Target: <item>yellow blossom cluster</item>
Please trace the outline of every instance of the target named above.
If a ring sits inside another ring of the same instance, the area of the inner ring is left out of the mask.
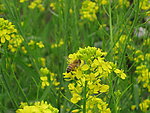
[[[94,0],[100,5],[105,5],[109,3],[109,1],[107,0]]]
[[[24,40],[22,36],[18,34],[17,30],[13,27],[16,27],[10,22],[9,21],[2,18],[0,18],[0,48],[2,45],[2,47],[6,44],[8,49],[12,52],[16,52],[18,47],[20,47],[21,44]]]
[[[94,110],[96,113],[111,113],[111,112],[110,108],[106,108],[108,107],[108,104],[101,99],[99,98],[90,96],[87,101],[87,106],[86,104],[87,112],[88,113],[93,113]],[[95,106],[96,108],[96,109],[95,111]],[[96,106],[94,105],[98,105]]]
[[[64,44],[64,41],[61,39],[58,44],[56,43],[51,45],[51,48],[55,48],[60,47]]]
[[[46,75],[49,74],[50,71],[49,70],[47,67],[42,67],[40,70],[40,71],[42,75]]]
[[[28,46],[30,46],[32,48],[36,47],[34,46],[36,45],[40,48],[44,48],[45,47],[42,41],[37,42],[33,40],[31,40],[28,42]]]
[[[136,67],[136,71],[135,71],[139,76],[138,75],[138,80],[139,84],[141,81],[143,83],[143,87],[148,89],[148,92],[150,92],[150,72],[146,65],[141,65]]]
[[[20,106],[20,109],[18,109],[17,108],[16,113],[57,113],[60,111],[58,109],[53,107],[53,106],[50,105],[52,104],[49,104],[45,101],[46,102],[42,101],[40,102],[30,103],[30,105],[27,105],[27,103],[23,103],[23,101]]]
[[[41,76],[40,79],[42,83],[41,88],[44,89],[45,87],[50,85],[48,81],[48,80],[47,76]]]
[[[94,96],[95,97],[91,96],[87,99],[86,109],[87,107],[86,112],[89,113],[93,113],[94,110],[94,113],[111,113],[111,112],[110,108],[106,108],[108,107],[108,104],[101,99]],[[76,110],[72,110],[72,113],[84,113],[81,111],[82,112],[78,112],[81,110],[79,109],[74,109]]]
[[[145,10],[149,10],[150,8],[150,1],[148,0],[140,0],[140,4],[139,5],[141,9]]]
[[[56,78],[57,76],[58,75],[52,72],[50,72],[50,79],[52,83],[54,86],[57,86],[61,83],[59,82],[58,82]]]
[[[50,8],[51,6],[52,10],[56,10],[56,3],[52,2],[51,4],[50,2]]]
[[[44,11],[45,9],[42,3],[44,1],[42,0],[34,0],[29,4],[28,8],[33,9],[35,9],[37,7],[40,11]],[[28,0],[20,0],[20,3],[22,3],[26,1],[30,1]]]
[[[116,65],[111,62],[107,62],[104,57],[107,53],[106,52],[102,52],[101,49],[94,47],[87,47],[85,48],[81,48],[75,53],[69,55],[68,58],[69,56],[68,62],[71,68],[72,62],[73,64],[75,60],[79,60],[81,61],[80,65],[76,67],[69,72],[67,73],[63,73],[66,81],[75,81],[70,83],[69,83],[68,87],[71,92],[72,96],[71,101],[72,103],[76,103],[83,99],[83,91],[86,86],[86,98],[88,98],[92,95],[96,95],[100,93],[105,93],[109,91],[109,85],[103,83],[103,81],[107,79],[109,74],[113,72],[117,74],[120,78],[125,79],[126,75],[123,71],[116,68]]]
[[[48,81],[48,77],[45,75],[48,75],[50,71],[49,70],[47,67],[42,67],[41,69],[40,67],[40,72],[42,76],[40,77],[41,83],[42,81],[41,88],[43,89],[47,86],[49,86],[50,85]]]
[[[150,108],[150,100],[149,99],[145,99],[144,101],[139,104],[139,106],[142,112],[143,111],[144,113],[148,113],[148,109]]]
[[[29,1],[27,0],[20,0],[20,3],[22,3],[26,1]]]
[[[122,44],[123,46],[125,41],[126,41],[127,37],[126,35],[121,35],[119,39],[115,45],[113,49],[114,50],[114,54],[118,54],[119,52],[123,52]],[[131,40],[130,38],[129,43]]]
[[[61,0],[55,1],[55,0],[51,2],[50,5],[49,5],[52,10],[56,12],[60,10],[61,9],[65,8],[65,3],[62,3],[65,1]]]
[[[97,13],[99,8],[97,4],[95,3],[97,2],[93,2],[89,0],[86,0],[82,2],[82,6],[80,10],[81,19],[86,19],[92,21],[96,20],[97,18],[96,13]]]
[[[129,7],[130,3],[129,0],[118,0],[118,4],[117,7],[123,8],[123,6]]]
[[[144,61],[144,55],[142,51],[140,50],[136,50],[135,53],[134,59],[133,60],[137,63],[141,61]]]
[[[47,75],[50,75],[50,80],[51,84],[52,84],[57,87],[60,83],[61,82],[58,82],[56,78],[57,76],[58,75],[52,72],[46,67],[42,67],[40,70],[40,72],[42,76],[41,75],[40,79],[42,83],[41,88],[45,88],[45,87],[50,85],[50,83],[49,83]]]
[[[146,38],[148,39],[144,40],[143,45],[145,46],[149,46],[150,44],[150,38]]]
[[[39,61],[41,65],[41,66],[45,67],[46,65],[46,59],[44,57],[40,57],[39,60]]]

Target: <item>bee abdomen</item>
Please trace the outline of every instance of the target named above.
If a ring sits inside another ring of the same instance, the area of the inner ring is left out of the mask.
[[[72,67],[69,65],[66,70],[68,74],[71,70],[72,72]]]

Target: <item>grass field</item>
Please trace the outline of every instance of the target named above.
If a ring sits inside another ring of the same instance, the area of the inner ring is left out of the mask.
[[[150,113],[150,31],[150,1],[148,0],[0,0],[0,113],[83,113]]]

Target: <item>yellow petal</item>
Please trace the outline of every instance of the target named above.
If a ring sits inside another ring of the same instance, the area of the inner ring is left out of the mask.
[[[82,67],[82,70],[85,71],[89,69],[89,66],[86,64],[85,63]]]

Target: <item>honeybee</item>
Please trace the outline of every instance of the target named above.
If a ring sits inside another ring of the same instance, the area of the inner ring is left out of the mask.
[[[66,70],[67,72],[68,73],[75,70],[75,68],[79,66],[81,64],[81,60],[77,59],[79,60],[74,60],[73,62],[69,64]]]

